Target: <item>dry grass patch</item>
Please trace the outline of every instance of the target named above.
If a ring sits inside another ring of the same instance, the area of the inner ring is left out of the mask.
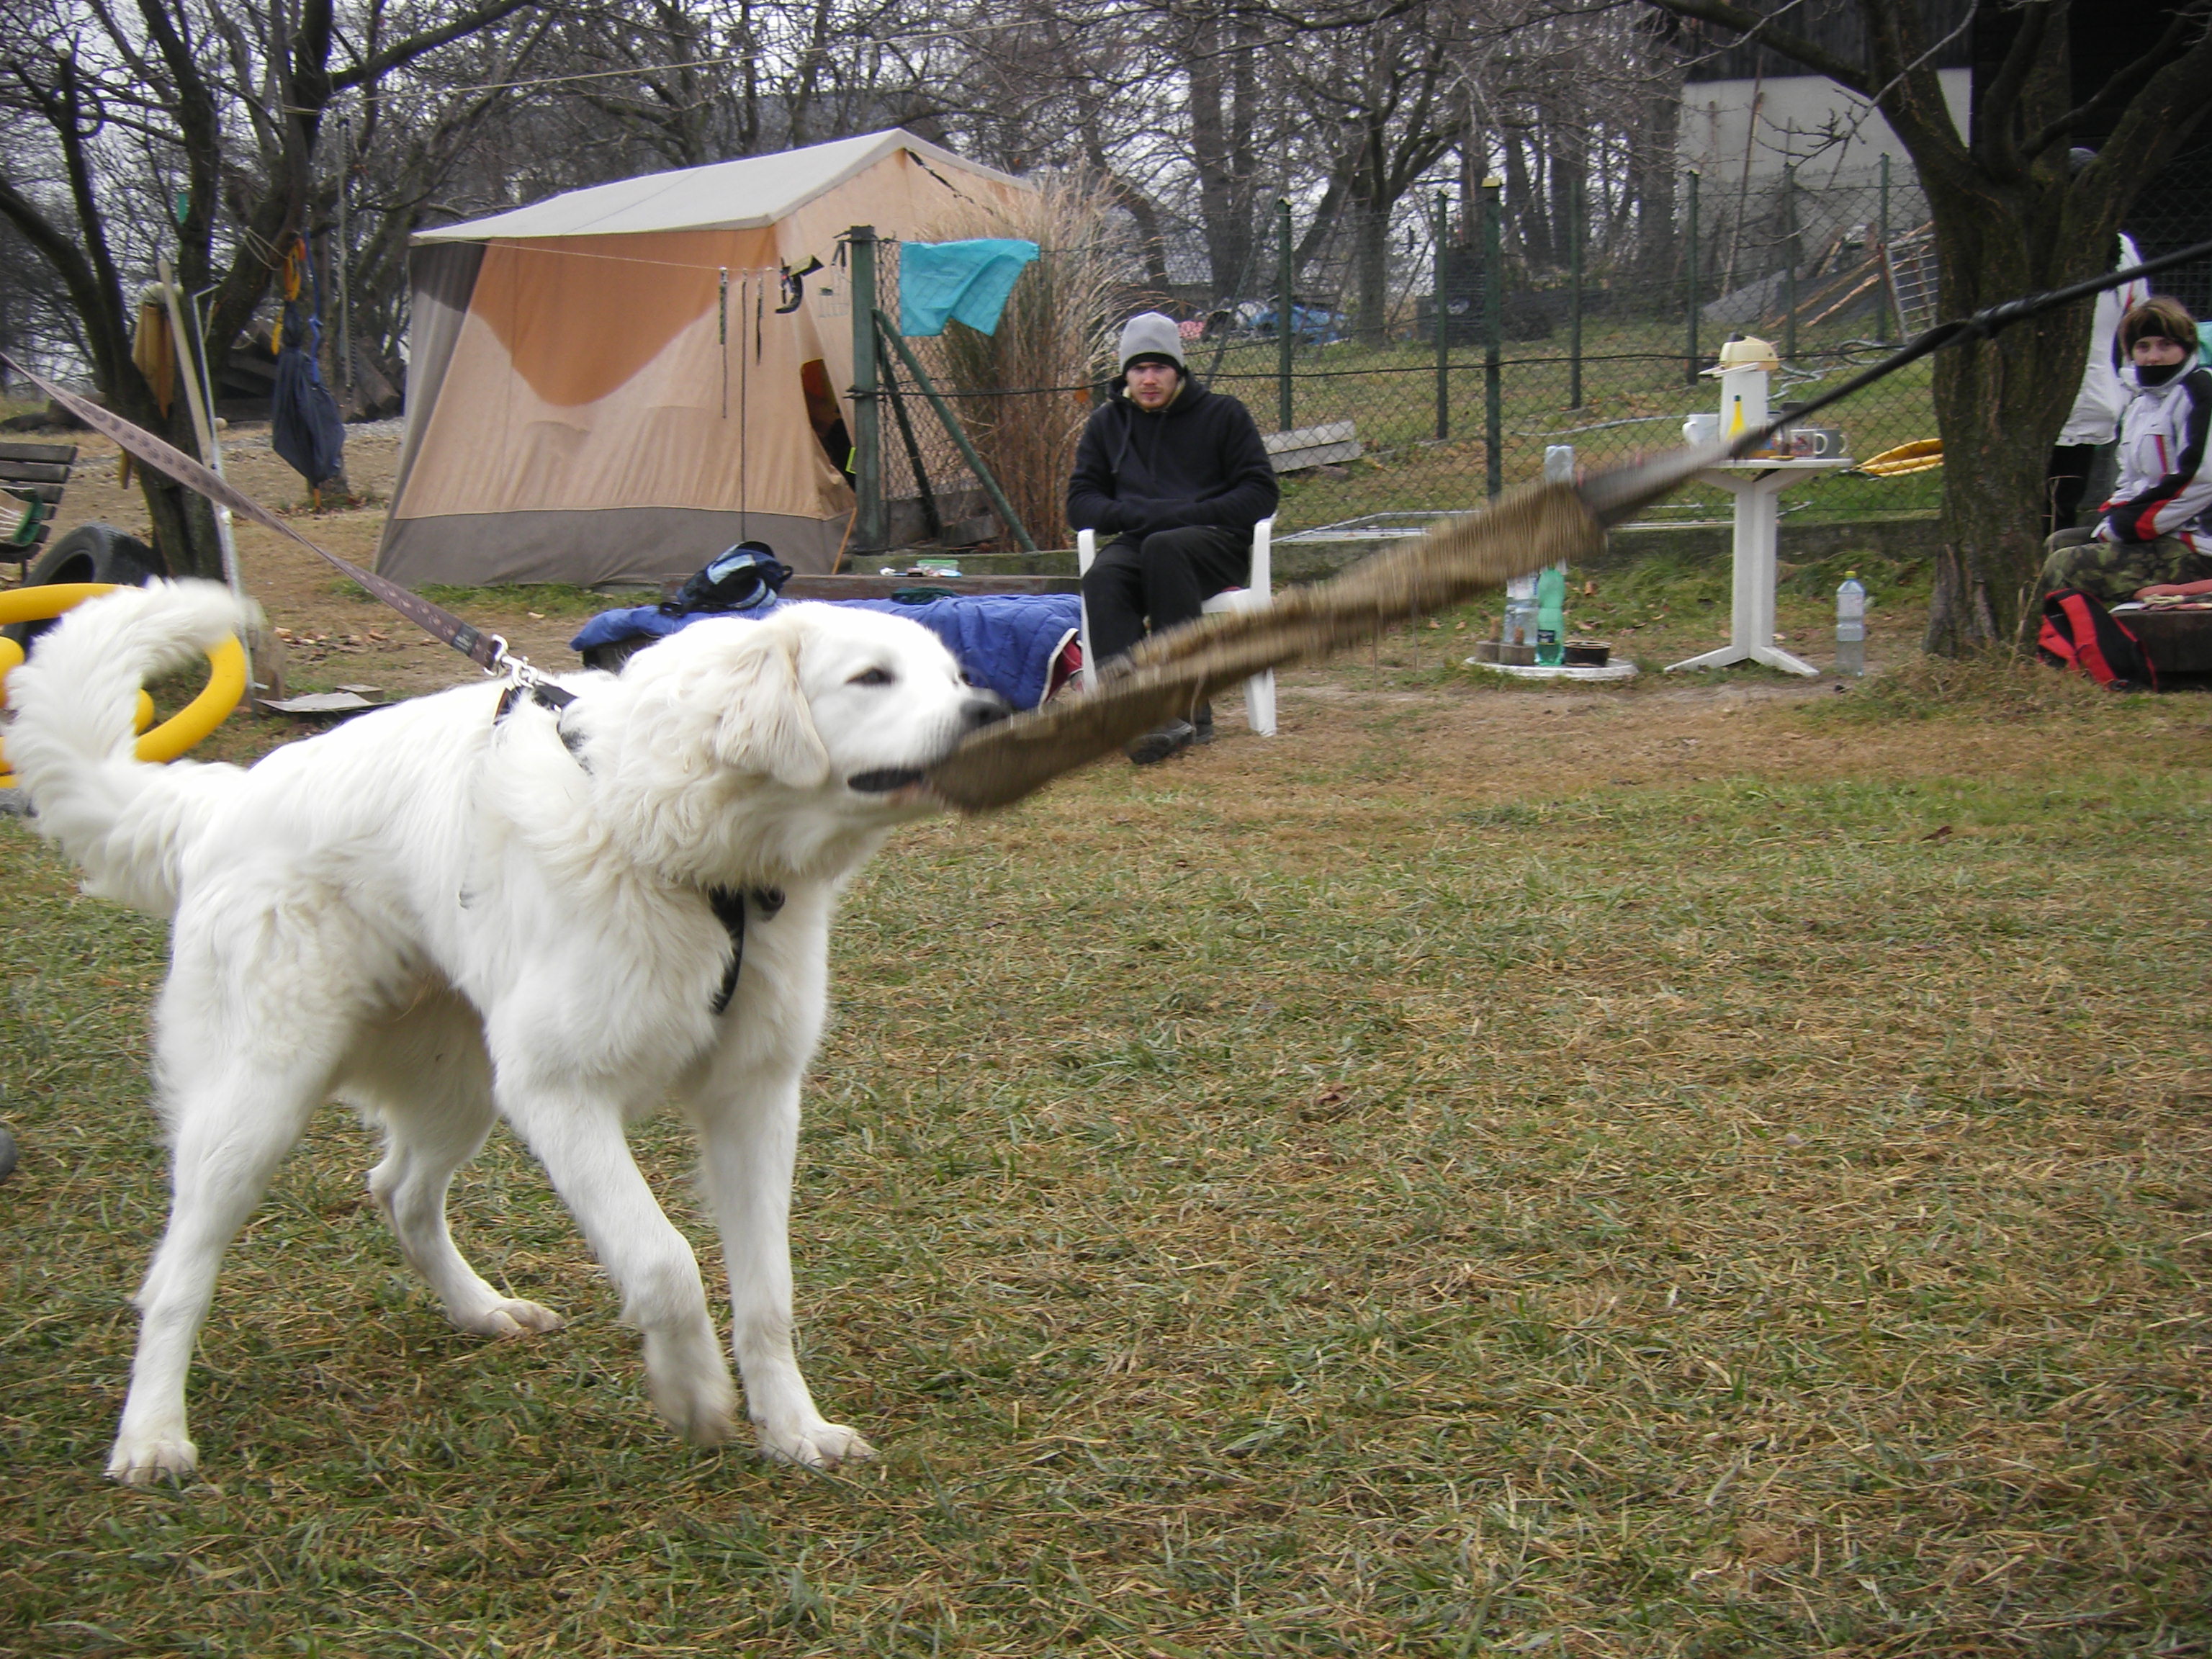
[[[1411,661],[1289,678],[1284,738],[1238,736],[1155,773],[1103,768],[1001,819],[910,831],[858,884],[836,945],[838,1012],[811,1086],[796,1230],[803,1338],[824,1406],[886,1448],[877,1468],[828,1479],[686,1452],[653,1425],[610,1294],[529,1158],[501,1136],[457,1192],[457,1228],[488,1274],[572,1315],[557,1336],[494,1347],[450,1333],[360,1195],[371,1139],[335,1113],[321,1122],[231,1258],[193,1383],[207,1486],[141,1496],[99,1480],[132,1336],[125,1300],[161,1221],[161,1162],[144,1109],[143,1020],[161,952],[157,928],[87,900],[19,830],[0,830],[0,1065],[26,1165],[1,1192],[0,1645],[27,1652],[451,1654],[2185,1654],[2212,1644],[2205,1316],[2212,1234],[2212,1069],[2205,1066],[2203,850],[2212,820],[2201,702],[2019,691],[2008,678],[1686,696],[1666,684],[1609,701],[1468,691]],[[703,1245],[679,1133],[655,1124],[636,1139],[672,1211]]]

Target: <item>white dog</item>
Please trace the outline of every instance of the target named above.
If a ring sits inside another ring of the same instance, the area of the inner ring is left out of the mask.
[[[559,1316],[487,1284],[456,1251],[445,1219],[448,1184],[502,1116],[539,1158],[641,1330],[651,1395],[661,1416],[698,1445],[731,1435],[735,1399],[693,1252],[657,1206],[624,1141],[624,1124],[673,1097],[694,1124],[730,1278],[735,1353],[761,1449],[772,1457],[820,1467],[871,1455],[861,1436],[821,1416],[794,1360],[787,1224],[802,1077],[824,1015],[827,926],[840,889],[896,823],[930,810],[918,775],[1006,706],[966,684],[952,656],[922,627],[889,616],[811,605],[692,625],[609,675],[577,675],[559,712],[483,684],[398,705],[277,750],[255,766],[143,763],[131,758],[133,702],[143,677],[192,657],[246,620],[220,586],[182,582],[118,592],[72,611],[11,678],[7,751],[47,835],[84,868],[88,891],[173,917],[172,964],[155,1017],[160,1103],[173,1146],[172,1216],[142,1291],[140,1345],[108,1474],[131,1484],[190,1474],[185,1376],[225,1250],[319,1103],[341,1098],[382,1126],[387,1152],[368,1179],[405,1255],[461,1329],[495,1337],[556,1328]]]

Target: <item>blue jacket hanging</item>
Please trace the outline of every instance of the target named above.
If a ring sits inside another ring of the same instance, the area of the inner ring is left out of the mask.
[[[271,446],[280,458],[301,474],[312,488],[343,472],[344,426],[337,402],[323,380],[319,367],[320,325],[312,312],[289,300],[284,306],[282,344],[278,353],[271,406]]]

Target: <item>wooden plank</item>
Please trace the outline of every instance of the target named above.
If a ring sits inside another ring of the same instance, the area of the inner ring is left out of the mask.
[[[16,461],[58,465],[65,468],[74,464],[78,453],[77,447],[71,445],[0,442],[0,461]]]
[[[64,493],[64,486],[60,483],[18,483],[0,474],[0,489],[5,489],[10,496],[27,500],[33,500],[52,505],[60,501]]]
[[[1357,438],[1354,422],[1345,420],[1263,435],[1263,444],[1269,452],[1276,472],[1282,473],[1359,458],[1364,453],[1364,447]]]
[[[2117,618],[2136,635],[2146,657],[2161,675],[2212,673],[2212,610],[2150,608],[2118,612]]]
[[[1306,428],[1286,430],[1263,435],[1263,445],[1271,453],[1350,441],[1355,438],[1355,422],[1347,419]]]
[[[1077,594],[1081,592],[1079,580],[1073,577],[1012,575],[943,577],[931,576],[843,574],[836,575],[794,575],[782,589],[785,599],[827,599],[890,597],[897,592],[922,589],[941,589],[963,596],[1025,594]]]
[[[43,523],[37,526],[28,542],[21,544],[0,544],[0,558],[22,564],[36,556],[50,536],[52,526],[50,523]]]
[[[58,465],[23,462],[0,458],[0,485],[20,483],[42,483],[65,484],[69,480],[72,468],[67,464]]]

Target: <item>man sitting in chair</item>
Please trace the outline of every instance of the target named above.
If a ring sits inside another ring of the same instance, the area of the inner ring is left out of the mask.
[[[1239,401],[1206,390],[1188,377],[1178,325],[1162,313],[1146,313],[1129,319],[1120,337],[1121,383],[1090,417],[1079,443],[1066,501],[1070,524],[1096,531],[1103,544],[1082,582],[1091,646],[1101,664],[1127,653],[1150,629],[1162,629],[1197,618],[1206,599],[1248,582],[1253,527],[1274,512],[1279,493],[1272,465],[1253,418]],[[1127,752],[1138,765],[1161,762],[1200,739],[1200,727],[1181,719],[1133,741]],[[1210,710],[1200,716],[1210,738]]]

